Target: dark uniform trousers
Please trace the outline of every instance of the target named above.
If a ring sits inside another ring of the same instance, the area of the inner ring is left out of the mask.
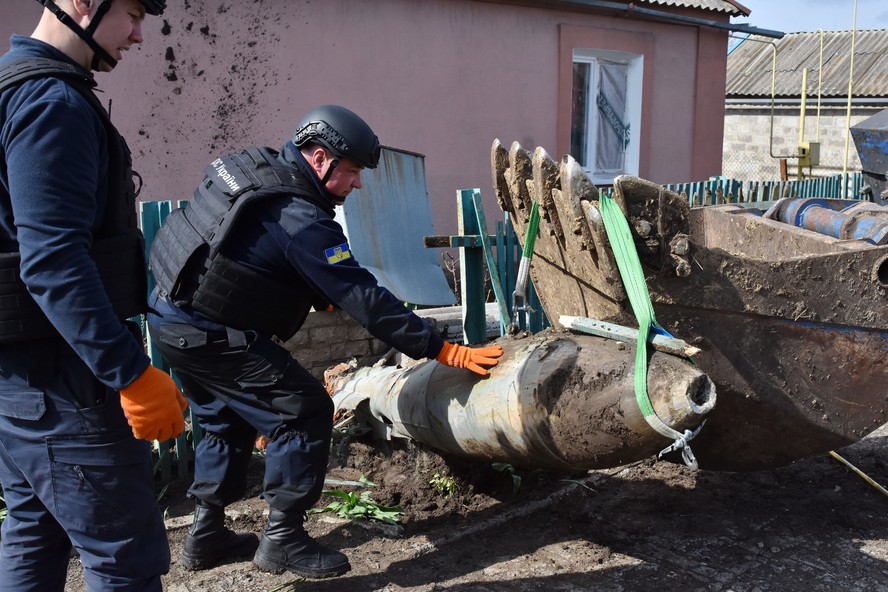
[[[57,341],[0,346],[0,481],[9,513],[3,523],[0,547],[0,592],[62,592],[73,545],[83,566],[85,580],[90,590],[158,592],[162,589],[160,575],[168,572],[170,556],[165,527],[155,497],[150,444],[134,438],[119,403],[119,393],[101,384],[71,349]]]
[[[243,497],[246,490],[247,465],[251,457],[257,432],[270,438],[266,451],[263,497],[271,507],[286,512],[303,512],[312,507],[320,497],[327,466],[332,428],[333,403],[322,384],[293,359],[289,352],[269,338],[252,331],[208,331],[149,314],[149,327],[156,346],[173,370],[205,434],[195,451],[195,476],[188,494],[209,504],[225,506]]]

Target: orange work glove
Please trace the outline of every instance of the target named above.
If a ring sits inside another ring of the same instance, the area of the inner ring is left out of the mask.
[[[183,412],[187,407],[187,403],[176,384],[169,375],[149,364],[145,371],[132,383],[120,391],[121,405],[136,438],[147,440],[165,441],[176,437],[181,434],[184,428]]]
[[[488,375],[487,369],[481,366],[494,366],[498,364],[497,358],[504,354],[501,345],[479,348],[473,348],[451,343],[445,342],[436,359],[439,363],[458,368],[466,368],[482,376]]]

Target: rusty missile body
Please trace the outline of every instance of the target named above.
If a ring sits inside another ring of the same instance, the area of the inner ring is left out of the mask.
[[[353,412],[357,420],[369,426],[382,438],[407,438],[458,456],[480,460],[506,462],[527,468],[570,471],[613,467],[653,456],[672,443],[649,427],[636,401],[633,385],[634,347],[601,337],[551,330],[521,339],[500,339],[505,354],[487,378],[427,360],[412,367],[365,367],[327,380],[338,412]],[[651,356],[648,371],[648,395],[660,420],[679,431],[692,430],[699,426],[717,402],[713,383],[687,360],[658,351]]]

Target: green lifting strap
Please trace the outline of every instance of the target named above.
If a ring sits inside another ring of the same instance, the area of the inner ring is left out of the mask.
[[[651,328],[663,332],[662,328],[657,324],[643,272],[628,224],[622,211],[612,198],[602,194],[599,203],[600,210],[606,233],[614,253],[619,271],[639,326],[634,378],[636,401],[645,419],[653,429],[663,436],[674,440],[673,444],[660,452],[659,457],[674,450],[681,450],[683,459],[689,467],[697,469],[697,462],[690,447],[689,442],[699,431],[703,424],[693,431],[687,429],[683,434],[664,423],[658,416],[653,408],[648,395],[646,383],[647,371],[647,344]]]

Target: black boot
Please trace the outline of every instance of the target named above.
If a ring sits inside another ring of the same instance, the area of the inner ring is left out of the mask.
[[[259,546],[254,557],[254,563],[261,569],[274,573],[282,573],[285,569],[307,578],[323,578],[341,575],[349,571],[351,567],[346,556],[340,552],[323,547],[308,535],[303,526],[304,516],[302,512],[287,513],[271,508],[268,523],[259,542]]]
[[[183,567],[190,570],[199,570],[206,569],[223,560],[248,556],[254,552],[258,544],[258,538],[254,533],[237,534],[224,526],[224,509],[198,500],[196,504],[193,523],[185,540],[180,560]]]

